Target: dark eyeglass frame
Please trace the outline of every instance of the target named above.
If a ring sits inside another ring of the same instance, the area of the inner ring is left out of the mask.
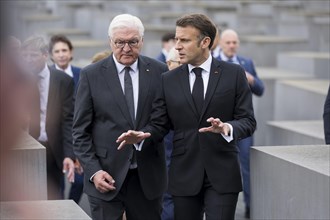
[[[135,39],[137,40],[135,40],[123,41],[117,40],[119,41],[114,41],[112,40],[116,47],[120,49],[124,48],[127,43],[130,48],[134,48],[138,47],[140,40]]]

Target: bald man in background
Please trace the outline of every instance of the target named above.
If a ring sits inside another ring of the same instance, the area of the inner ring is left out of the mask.
[[[222,32],[220,36],[220,45],[221,49],[220,53],[216,59],[237,64],[243,67],[251,90],[253,94],[259,97],[263,95],[264,89],[264,84],[259,78],[255,69],[253,61],[250,59],[237,55],[237,53],[239,46],[239,39],[238,35],[235,31],[231,29],[227,29]],[[245,206],[245,217],[248,218],[250,217],[250,148],[253,144],[253,137],[252,136],[245,138],[238,141],[239,154],[242,174],[243,178],[243,187]]]

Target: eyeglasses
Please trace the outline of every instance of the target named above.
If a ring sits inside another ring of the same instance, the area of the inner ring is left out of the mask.
[[[133,40],[129,41],[115,41],[114,43],[116,47],[121,49],[125,47],[126,44],[128,44],[128,46],[132,48],[133,47],[137,47],[139,43],[139,40]]]

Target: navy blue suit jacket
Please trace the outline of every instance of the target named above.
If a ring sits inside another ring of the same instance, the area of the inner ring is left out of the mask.
[[[160,53],[157,57],[156,59],[164,63],[166,63],[166,59],[165,55],[161,52]]]

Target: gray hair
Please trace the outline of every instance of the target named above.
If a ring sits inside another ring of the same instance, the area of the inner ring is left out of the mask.
[[[31,47],[37,50],[39,50],[44,54],[48,54],[48,44],[42,36],[32,36],[30,37],[24,41],[21,47],[23,50],[29,47]]]
[[[166,61],[171,61],[169,60],[177,61],[178,57],[179,59],[179,54],[178,50],[175,49],[175,47],[172,47],[169,52],[167,56]]]
[[[136,28],[139,32],[140,36],[143,37],[144,33],[144,27],[141,21],[138,17],[128,14],[123,14],[119,15],[116,15],[118,16],[114,17],[109,26],[108,31],[108,35],[111,39],[114,29],[121,28]]]

